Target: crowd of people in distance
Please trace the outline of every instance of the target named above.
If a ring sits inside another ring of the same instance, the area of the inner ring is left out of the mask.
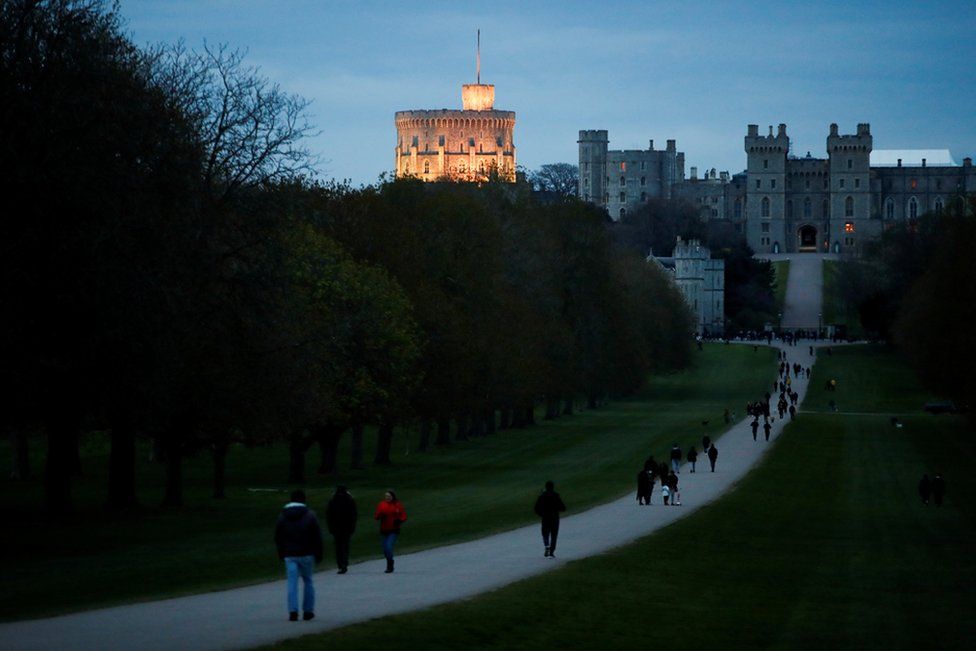
[[[636,499],[639,505],[650,505],[654,487],[658,482],[661,486],[662,503],[666,506],[681,506],[681,500],[678,477],[684,459],[690,467],[690,473],[696,472],[699,451],[694,444],[684,454],[677,444],[673,444],[669,453],[670,467],[667,462],[658,463],[653,454],[646,459],[642,468],[637,475],[637,492]],[[705,435],[702,439],[702,450],[709,462],[712,472],[714,472],[719,450],[711,441],[709,436]]]

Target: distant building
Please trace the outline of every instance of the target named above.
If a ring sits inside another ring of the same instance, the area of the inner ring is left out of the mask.
[[[710,250],[697,240],[684,241],[678,236],[675,248],[671,257],[654,257],[652,251],[648,258],[672,273],[676,284],[696,319],[696,331],[703,334],[724,333],[724,260],[711,258]]]
[[[495,173],[499,179],[511,182],[516,181],[516,151],[513,136],[516,117],[513,111],[494,110],[494,84],[480,84],[480,52],[477,83],[462,85],[462,110],[449,109],[400,111],[395,114],[397,141],[395,149],[395,172],[397,177],[412,176],[426,181],[447,180],[477,181],[486,180]]]
[[[668,140],[665,150],[656,150],[652,139],[647,150],[608,150],[608,132],[604,130],[579,130],[579,185],[578,196],[607,210],[612,219],[617,220],[653,197],[670,198],[673,186],[684,179],[684,154],[676,150],[676,140]]]
[[[748,125],[744,143],[748,163],[744,172],[733,175],[712,170],[699,178],[694,167],[690,179],[684,179],[684,153],[673,152],[673,169],[671,163],[673,140],[665,152],[620,152],[606,152],[607,131],[580,131],[580,196],[606,209],[613,220],[637,208],[651,196],[684,198],[699,206],[703,219],[730,222],[755,251],[763,253],[815,251],[857,254],[864,242],[878,238],[884,229],[899,221],[915,219],[925,213],[941,211],[952,195],[976,192],[976,173],[968,156],[957,166],[947,150],[874,150],[869,124],[861,123],[854,134],[840,134],[837,124],[830,125],[826,143],[827,158],[792,156],[786,125],[770,126],[768,135],[760,135],[758,125]],[[630,172],[639,154],[650,156],[643,163],[655,173],[642,179],[647,189],[634,180],[642,171]],[[588,163],[589,176],[583,171]]]

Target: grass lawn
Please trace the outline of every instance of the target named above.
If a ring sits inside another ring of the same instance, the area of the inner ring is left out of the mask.
[[[390,617],[280,644],[275,649],[403,649],[511,648],[630,649],[665,645],[669,648],[970,648],[976,635],[976,557],[976,477],[970,425],[961,417],[924,415],[918,403],[926,394],[890,351],[869,347],[842,348],[819,359],[804,409],[814,409],[790,424],[765,461],[730,494],[656,534],[628,546],[467,601],[412,614]],[[947,503],[941,508],[921,505],[915,488],[922,473],[940,472],[948,479]],[[825,414],[823,385],[829,377],[841,377],[837,394],[842,412]],[[892,428],[889,417],[897,412],[905,427]]]
[[[790,266],[789,260],[773,261],[772,263],[775,275],[775,285],[774,292],[775,308],[778,314],[782,314],[784,310],[786,292]]]
[[[424,454],[416,453],[416,433],[397,432],[392,466],[345,472],[339,477],[314,476],[314,449],[308,459],[310,505],[321,512],[337,480],[347,484],[359,503],[361,521],[352,543],[353,562],[380,556],[371,514],[385,487],[395,487],[411,519],[397,547],[403,552],[468,539],[533,522],[532,503],[544,480],[553,479],[576,511],[629,492],[634,474],[650,452],[662,458],[674,441],[686,447],[706,432],[715,437],[723,428],[722,409],[735,408],[764,390],[773,372],[776,357],[771,349],[713,344],[697,355],[693,370],[653,379],[639,396],[521,430],[504,431],[488,438],[453,444]],[[210,463],[205,455],[188,461],[185,468],[186,507],[175,510],[156,508],[162,499],[163,467],[143,462],[138,466],[139,495],[146,507],[124,517],[102,511],[107,461],[105,438],[94,434],[83,439],[83,472],[73,488],[79,512],[71,521],[50,522],[41,511],[41,442],[32,449],[35,474],[33,481],[0,483],[0,512],[6,525],[0,557],[0,619],[7,620],[125,602],[221,588],[279,578],[281,570],[272,542],[273,524],[290,488],[286,485],[287,451],[281,446],[250,450],[236,447],[229,456],[227,500],[210,499]],[[0,464],[10,464],[9,448],[0,450]],[[341,460],[348,460],[349,450],[341,448]],[[54,581],[71,589],[51,589]],[[326,567],[332,561],[328,545]]]
[[[837,324],[846,325],[849,338],[863,338],[865,334],[856,306],[848,305],[843,296],[841,289],[842,278],[840,262],[832,260],[823,260],[823,292],[822,313],[824,326]]]

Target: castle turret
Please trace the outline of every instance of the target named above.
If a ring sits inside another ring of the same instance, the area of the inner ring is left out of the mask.
[[[786,236],[785,213],[786,165],[790,142],[785,124],[779,124],[776,135],[773,134],[773,127],[769,126],[769,136],[759,136],[758,125],[749,125],[744,145],[747,156],[748,185],[746,189],[747,241],[756,252],[774,252],[785,251]]]
[[[608,198],[605,180],[607,175],[608,130],[580,130],[579,135],[579,181],[578,196],[584,200],[589,201],[606,208]]]
[[[860,123],[855,135],[839,135],[837,124],[831,124],[827,142],[827,149],[829,160],[829,214],[825,238],[833,252],[855,250],[859,240],[864,235],[874,236],[875,224],[871,224],[870,159],[873,143],[869,123]]]

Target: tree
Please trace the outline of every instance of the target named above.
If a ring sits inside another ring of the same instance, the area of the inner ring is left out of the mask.
[[[539,169],[529,173],[527,180],[534,190],[553,193],[566,197],[574,197],[578,195],[579,173],[578,166],[566,163],[543,164]]]

